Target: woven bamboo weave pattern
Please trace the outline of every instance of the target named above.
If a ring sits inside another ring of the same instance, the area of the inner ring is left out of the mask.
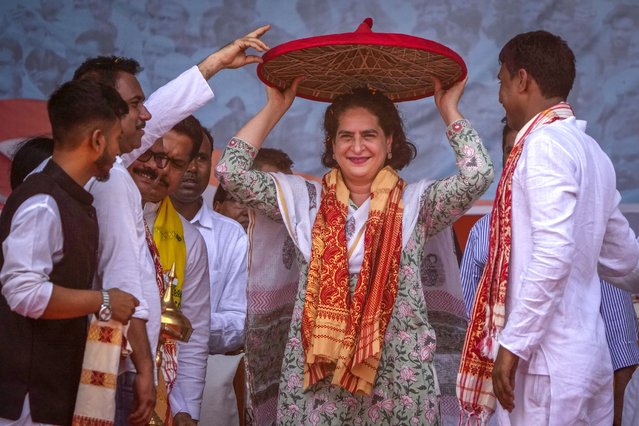
[[[296,76],[305,76],[298,89],[298,96],[329,101],[340,94],[349,92],[355,88],[364,86],[381,91],[394,101],[401,101],[431,96],[434,91],[432,76],[438,77],[446,88],[457,81],[463,72],[459,64],[449,57],[424,50],[394,46],[352,44],[354,45],[335,45],[311,47],[286,53],[271,59],[262,66],[262,76],[272,84],[281,88],[288,86]]]

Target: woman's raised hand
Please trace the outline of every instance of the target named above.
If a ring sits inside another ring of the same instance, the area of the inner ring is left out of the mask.
[[[433,81],[435,88],[434,97],[435,103],[446,125],[447,126],[457,120],[464,118],[458,110],[458,104],[464,91],[464,90],[468,77],[463,80],[457,82],[447,89],[443,89],[441,82],[438,78],[433,77]]]
[[[301,77],[296,77],[289,87],[283,90],[267,86],[267,103],[246,125],[239,130],[236,136],[252,145],[255,148],[259,149],[269,133],[290,107],[294,100]],[[295,135],[290,136],[295,138]]]
[[[295,98],[299,84],[303,79],[305,77],[296,77],[287,88],[283,90],[266,85],[267,99],[268,99],[267,106],[274,108],[282,115],[290,108]]]

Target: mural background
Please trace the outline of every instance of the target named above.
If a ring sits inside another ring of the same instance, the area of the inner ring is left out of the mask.
[[[45,100],[58,84],[70,78],[74,69],[88,56],[115,54],[137,58],[144,68],[140,80],[147,95],[211,52],[260,25],[270,23],[273,27],[264,38],[271,47],[293,39],[324,34],[353,31],[366,16],[374,17],[373,31],[404,33],[435,40],[457,51],[465,59],[469,72],[469,80],[461,107],[462,112],[478,129],[497,165],[501,168],[501,137],[503,110],[498,101],[498,52],[505,42],[519,32],[543,28],[560,35],[567,40],[577,56],[577,78],[570,98],[578,117],[588,121],[588,131],[610,155],[618,174],[618,185],[625,203],[639,203],[639,142],[639,96],[639,2],[626,0],[573,0],[564,2],[511,0],[461,1],[422,0],[394,1],[371,0],[367,2],[328,0],[194,0],[187,2],[168,0],[3,0],[0,10],[0,118],[5,128],[0,133],[0,141],[11,141],[30,134],[29,126],[13,129],[16,111],[13,99]],[[241,70],[223,71],[210,81],[217,98],[196,115],[212,131],[218,148],[222,147],[235,131],[262,106],[265,100],[264,89],[252,65]],[[399,104],[409,136],[418,148],[418,158],[401,173],[409,182],[424,177],[436,178],[452,173],[455,167],[452,154],[444,135],[444,126],[431,98]],[[297,99],[292,108],[269,137],[267,144],[286,150],[294,161],[297,172],[320,176],[326,171],[320,163],[322,133],[321,120],[326,104]],[[13,144],[0,143],[0,154],[9,157]],[[2,175],[7,173],[8,160],[0,155]],[[489,201],[496,191],[494,185],[484,198]]]

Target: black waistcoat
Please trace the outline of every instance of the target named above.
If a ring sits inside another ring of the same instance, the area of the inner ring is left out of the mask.
[[[11,311],[4,296],[0,296],[0,418],[17,419],[21,413],[25,396],[28,392],[32,421],[51,424],[70,425],[79,383],[87,332],[87,316],[63,320],[30,319]],[[98,228],[95,211],[91,204],[94,198],[74,181],[53,161],[49,161],[43,172],[31,175],[10,195],[0,217],[0,241],[4,242],[8,235],[15,212],[24,201],[36,194],[49,194],[56,202],[60,214],[63,236],[63,258],[53,266],[50,281],[57,285],[75,289],[90,289],[97,264]],[[0,269],[4,263],[4,256],[0,250]]]

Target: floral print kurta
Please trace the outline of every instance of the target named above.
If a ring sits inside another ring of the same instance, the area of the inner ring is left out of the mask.
[[[420,273],[424,242],[430,237],[451,224],[489,187],[493,177],[492,163],[479,137],[468,121],[460,120],[451,124],[446,132],[455,153],[459,172],[453,176],[433,182],[421,195],[419,219],[402,251],[398,287],[394,310],[387,329],[373,392],[370,396],[354,395],[344,389],[330,384],[330,376],[307,389],[303,389],[304,355],[301,340],[301,321],[305,297],[308,264],[298,250],[297,257],[301,271],[298,290],[282,366],[278,403],[277,423],[284,425],[364,425],[373,424],[396,425],[435,425],[440,423],[437,377],[432,360],[437,346],[435,333],[428,321]],[[281,220],[275,183],[268,174],[250,169],[256,149],[240,139],[232,139],[219,162],[216,171],[221,184],[238,199],[274,219]],[[308,184],[308,196],[312,201],[316,196],[315,186]],[[356,285],[357,273],[350,276],[351,290]]]

